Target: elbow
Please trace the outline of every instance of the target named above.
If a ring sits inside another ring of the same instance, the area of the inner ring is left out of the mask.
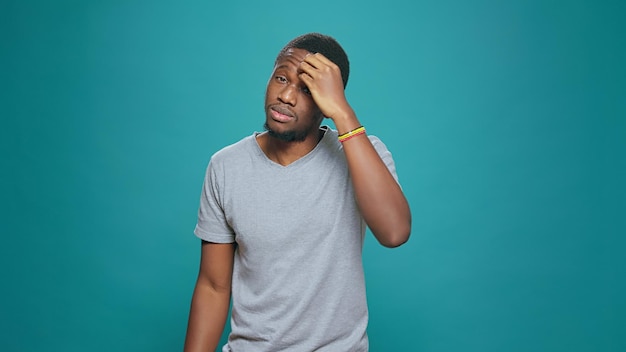
[[[406,243],[409,239],[411,231],[412,218],[408,206],[404,207],[389,207],[390,211],[383,212],[382,215],[373,219],[374,221],[367,222],[370,229],[381,245],[388,248],[396,248]]]
[[[387,233],[376,236],[380,244],[388,248],[395,248],[399,247],[407,242],[410,236],[411,228],[410,224],[398,227],[392,230]]]
[[[379,241],[384,247],[391,248],[395,248],[399,247],[407,242],[409,238],[409,237],[408,233],[407,235],[394,237],[393,238],[379,239]]]

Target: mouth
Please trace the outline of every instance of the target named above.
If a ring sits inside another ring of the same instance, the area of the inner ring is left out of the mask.
[[[295,118],[295,114],[290,111],[289,109],[279,106],[271,106],[270,108],[270,112],[273,119],[278,122],[287,122],[291,121]]]

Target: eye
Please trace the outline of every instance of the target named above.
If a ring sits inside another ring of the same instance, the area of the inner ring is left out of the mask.
[[[275,78],[277,82],[282,83],[286,83],[287,81],[287,79],[285,77],[281,76],[276,76]]]
[[[308,87],[307,86],[303,86],[301,89],[302,92],[308,95],[311,95],[311,93]]]

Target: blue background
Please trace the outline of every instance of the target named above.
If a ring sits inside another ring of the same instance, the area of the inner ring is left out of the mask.
[[[368,234],[364,253],[371,318],[369,332],[373,351],[626,351],[626,262],[626,93],[624,1],[299,1],[219,2],[203,1],[7,1],[0,3],[0,144],[1,150],[0,351],[173,351],[182,349],[191,295],[199,263],[199,240],[192,235],[204,170],[211,153],[263,127],[263,94],[276,53],[291,37],[316,30],[335,36],[350,54],[352,69],[346,95],[369,132],[382,138],[391,150],[414,217],[412,239],[400,249],[384,249]]]

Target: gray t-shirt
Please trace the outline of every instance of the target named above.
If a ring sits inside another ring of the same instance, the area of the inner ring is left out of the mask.
[[[366,226],[358,210],[342,146],[337,137],[337,131],[322,126],[325,131],[323,138],[310,153],[287,166],[280,165],[268,159],[256,141],[257,132],[215,153],[208,166],[202,192],[195,235],[204,240],[219,243],[236,243],[232,284],[231,334],[224,351],[242,352],[283,351],[368,351],[367,327],[368,317],[362,261],[362,247]],[[396,180],[395,167],[390,153],[377,137],[368,136]]]

